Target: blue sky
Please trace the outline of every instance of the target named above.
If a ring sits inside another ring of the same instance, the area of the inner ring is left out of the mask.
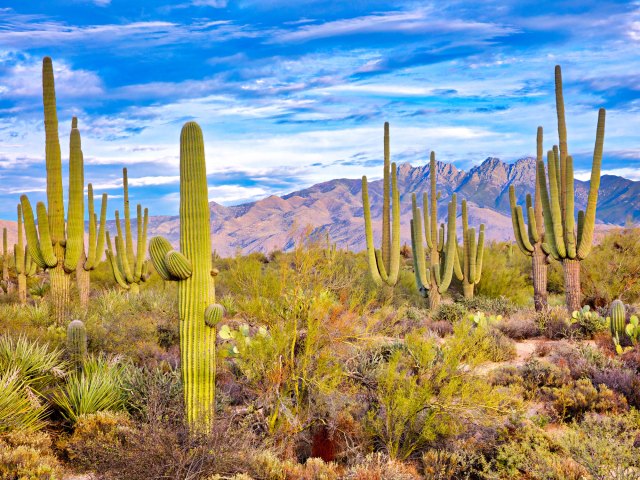
[[[13,219],[19,193],[26,192],[35,199],[44,197],[44,137],[41,94],[41,57],[51,55],[55,68],[63,161],[67,160],[70,117],[77,114],[83,139],[87,181],[112,198],[110,211],[121,204],[121,167],[128,166],[133,200],[149,207],[152,215],[178,213],[178,140],[182,123],[196,119],[204,129],[211,200],[232,204],[288,192],[337,177],[379,176],[382,150],[382,123],[391,122],[393,160],[424,164],[432,148],[439,158],[466,169],[492,155],[510,161],[534,153],[536,126],[546,127],[548,148],[556,141],[552,67],[563,65],[570,148],[577,160],[577,177],[584,178],[590,166],[598,106],[608,110],[604,171],[640,180],[640,2],[592,1],[511,1],[437,2],[354,0],[348,2],[257,0],[4,0],[0,9],[0,218]]]

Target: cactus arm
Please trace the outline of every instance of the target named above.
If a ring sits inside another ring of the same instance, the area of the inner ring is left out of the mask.
[[[414,221],[412,218],[410,221],[411,242],[412,246],[412,252],[414,271],[417,289],[422,295],[427,289],[426,275],[421,270],[422,266],[426,267],[424,264],[424,256],[422,261],[423,263],[421,266],[420,262],[420,258],[418,253],[418,244],[416,238],[416,234]]]
[[[30,254],[27,248],[25,246],[25,267],[26,271],[25,273],[27,277],[31,277],[35,275],[37,272],[38,265],[34,262],[33,262]]]
[[[430,208],[431,224],[430,231],[431,229],[432,240],[429,244],[431,248],[439,243],[437,237],[438,233],[437,212],[437,180],[436,182],[437,170],[435,152],[431,150],[430,157]]]
[[[129,281],[128,283],[122,274],[122,269],[121,260],[118,254],[117,255],[118,241],[119,236],[115,238],[116,244],[116,253],[114,254],[113,248],[109,233],[107,231],[106,236],[106,241],[107,249],[105,253],[108,261],[111,267],[112,273],[115,280],[118,285],[124,289],[130,289]]]
[[[115,220],[117,232],[117,236],[115,237],[116,251],[117,259],[124,277],[128,283],[133,283],[133,274],[131,270],[129,261],[125,245],[125,238],[123,234],[118,209],[115,212]],[[118,237],[122,243],[123,248],[119,248],[118,242],[119,244]]]
[[[562,187],[560,201],[563,208],[562,214],[566,216],[568,208],[567,199],[570,194],[567,190],[568,185],[566,179],[568,178],[567,165],[566,161],[568,154],[567,133],[565,115],[565,110],[563,94],[563,89],[561,67],[556,64],[555,71],[555,87],[556,107],[559,143],[559,159],[560,169],[558,172],[558,179]]]
[[[414,243],[412,247],[415,252],[416,261],[414,263],[414,267],[417,277],[422,285],[418,285],[419,289],[421,286],[425,289],[429,288],[427,277],[427,273],[426,260],[422,235],[421,214],[420,210],[417,206],[416,195],[412,194],[412,210],[413,218],[411,221],[411,225],[413,226],[412,239]]]
[[[88,241],[88,253],[83,268],[88,271],[91,270],[95,263],[96,251],[97,247],[96,240],[96,219],[94,202],[93,187],[90,182],[87,187],[87,200],[89,224]]]
[[[551,210],[547,188],[544,169],[545,169],[543,160],[542,161],[537,162],[537,171],[538,187],[540,191],[541,200],[545,229],[545,240],[544,245],[546,245],[549,251],[548,253],[552,255],[558,261],[560,258],[556,248],[553,227],[553,223],[550,210]],[[549,156],[553,155],[550,151]]]
[[[460,281],[463,281],[465,277],[462,269],[460,261],[459,246],[457,242],[457,237],[456,240],[456,247],[454,250],[455,257],[454,262],[454,274],[456,278]],[[463,245],[463,255],[464,253],[464,243]]]
[[[573,163],[572,156],[568,155],[565,161],[565,166],[566,174],[565,181],[566,185],[565,206],[565,224],[564,231],[567,254],[568,258],[573,259],[576,257],[576,240],[575,223],[574,200],[574,186]]]
[[[537,167],[537,163],[543,161],[543,157],[544,153],[543,148],[543,128],[538,126],[537,133],[537,142],[536,169],[535,191],[534,208],[535,223],[537,227],[537,237],[542,239],[544,232],[544,226],[543,211],[538,177],[540,172]]]
[[[483,264],[484,249],[485,233],[485,225],[481,224],[479,228],[479,232],[477,246],[476,264],[475,279],[475,283],[478,284],[481,279]]]
[[[83,163],[83,156],[81,148],[81,142],[80,133],[77,127],[77,118],[73,116],[70,140],[69,177],[68,200],[68,213],[65,257],[63,266],[66,272],[70,273],[75,271],[84,248],[84,186]]]
[[[40,238],[39,245],[39,249],[45,262],[47,267],[54,267],[59,263],[54,251],[52,243],[53,242],[49,234],[50,230],[48,220],[47,210],[43,202],[38,202],[36,206],[36,211],[38,218],[38,230]]]
[[[143,275],[143,266],[145,262],[145,255],[147,239],[148,219],[148,209],[145,207],[143,218],[141,218],[141,205],[138,203],[137,210],[137,225],[138,229],[137,242],[137,252],[135,265],[136,269],[134,277],[138,281],[142,279]]]
[[[606,113],[604,109],[599,110],[596,138],[594,150],[587,207],[585,212],[582,233],[579,238],[577,255],[579,259],[583,259],[587,257],[591,250],[593,241],[598,193],[600,182],[601,166],[602,160],[605,129],[605,121]]]
[[[466,252],[468,256],[466,262],[468,262],[468,273],[467,282],[475,284],[476,282],[476,269],[477,247],[475,235],[475,228],[470,228],[467,233],[468,235],[468,242],[469,246]]]
[[[437,290],[442,294],[446,292],[452,279],[455,254],[453,248],[457,248],[456,241],[456,195],[453,193],[452,200],[449,204],[447,235],[447,241],[445,255],[445,262],[443,274]]]
[[[171,244],[163,237],[158,236],[151,239],[149,243],[149,255],[156,271],[164,280],[169,281],[177,280],[169,271],[165,263],[165,257],[168,252],[172,250]]]
[[[134,258],[133,242],[131,228],[131,220],[130,207],[128,183],[128,172],[126,168],[123,168],[123,179],[124,201],[124,221],[125,235],[121,238],[125,238],[126,254],[122,259],[127,261],[129,267],[129,271],[134,271]]]
[[[388,283],[388,274],[387,274],[383,259],[381,250],[380,249],[376,249],[375,251],[376,267],[382,280],[384,283]]]
[[[381,286],[383,281],[378,268],[378,263],[376,259],[376,253],[374,245],[371,221],[371,216],[368,191],[368,185],[366,176],[362,176],[362,195],[366,242],[368,263],[371,276],[376,285]]]
[[[384,162],[383,185],[382,234],[382,242],[381,246],[383,262],[386,270],[390,269],[391,247],[391,223],[390,219],[391,207],[390,178],[390,161],[389,138],[389,124],[385,121],[384,128]]]
[[[185,280],[192,276],[193,272],[193,267],[190,261],[186,256],[179,252],[171,249],[165,256],[165,263],[167,268],[171,275],[179,280]]]
[[[584,218],[585,216],[584,211],[580,210],[578,213],[577,233],[577,237],[578,241],[579,241],[583,234],[584,224]]]
[[[523,214],[522,207],[518,205],[515,210],[518,227],[519,231],[522,232],[526,232],[526,228]],[[526,250],[533,253],[534,248],[530,241],[528,234],[522,233],[521,238],[523,244]]]
[[[558,255],[562,258],[566,258],[566,250],[564,241],[563,222],[562,213],[560,203],[560,193],[558,189],[558,174],[555,156],[555,153],[548,163],[549,185],[550,191],[549,191],[551,206],[551,217],[553,222],[554,236]]]
[[[101,209],[100,218],[97,235],[96,254],[94,261],[95,263],[91,266],[94,268],[97,263],[101,260],[104,249],[106,233],[106,222],[107,210],[108,198],[106,192],[102,196],[101,205]]]
[[[512,184],[509,188],[509,196],[511,212],[512,226],[514,233],[514,237],[519,248],[523,253],[527,255],[531,255],[533,249],[530,250],[526,247],[523,239],[525,238],[526,234],[521,228],[518,218],[517,207],[515,193],[515,189]]]
[[[18,243],[14,247],[14,254],[16,273],[21,274],[25,273],[24,241],[23,234],[22,208],[19,203],[17,206],[17,227]]]
[[[391,179],[392,191],[392,231],[390,258],[390,271],[389,271],[387,283],[392,286],[397,283],[400,264],[400,200],[397,182],[397,173],[396,164],[392,163]]]
[[[43,61],[42,75],[43,79],[43,97],[45,132],[45,150],[47,178],[47,185],[48,225],[50,230],[47,236],[54,243],[65,243],[65,222],[62,179],[61,151],[58,133],[58,121],[56,107],[55,85],[51,58],[45,57]],[[42,225],[40,218],[38,223]],[[39,234],[43,237],[42,232]]]
[[[430,251],[433,247],[433,244],[431,226],[431,221],[429,213],[429,202],[427,193],[423,192],[422,198],[423,210],[423,215],[424,233],[427,247]]]
[[[542,239],[538,229],[536,215],[534,209],[534,207],[530,206],[527,213],[528,225],[529,237],[530,243],[534,244],[540,242]]]
[[[21,195],[21,202],[23,213],[26,238],[27,238],[27,246],[35,262],[42,268],[46,268],[47,264],[44,260],[40,250],[37,230],[32,208],[30,203],[26,195]]]
[[[442,253],[444,251],[445,245],[445,226],[443,222],[440,226],[439,240],[438,243],[438,252]]]

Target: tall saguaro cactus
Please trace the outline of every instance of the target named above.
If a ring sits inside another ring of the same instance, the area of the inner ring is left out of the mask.
[[[475,228],[469,228],[468,223],[468,213],[466,200],[462,200],[462,207],[463,247],[463,257],[462,268],[460,268],[457,247],[456,248],[456,256],[457,260],[454,272],[463,285],[463,293],[465,298],[472,298],[474,295],[474,287],[480,282],[482,273],[484,250],[485,225],[480,223],[477,241]]]
[[[389,124],[385,121],[384,128],[384,144],[383,205],[382,214],[383,218],[382,231],[382,242],[380,250],[376,250],[374,245],[368,189],[367,176],[362,176],[362,193],[367,253],[370,273],[374,281],[378,285],[385,283],[391,286],[397,284],[400,262],[400,202],[397,184],[397,169],[395,163],[390,163],[389,131]]]
[[[586,210],[578,212],[578,221],[576,226],[574,207],[574,180],[572,156],[568,154],[568,148],[561,71],[560,67],[556,65],[555,74],[556,106],[558,121],[559,147],[549,151],[547,156],[548,174],[548,187],[543,160],[537,161],[538,177],[538,186],[540,190],[545,229],[545,247],[554,259],[562,262],[564,271],[564,282],[567,308],[570,312],[581,309],[580,269],[580,261],[587,257],[592,247],[603,150],[606,112],[602,107],[599,111],[588,198]]]
[[[134,294],[139,293],[139,286],[141,282],[145,282],[149,277],[148,264],[145,257],[146,253],[148,218],[148,209],[144,208],[143,216],[141,204],[137,204],[137,247],[135,255],[133,249],[133,238],[131,228],[127,169],[123,168],[123,173],[125,232],[123,233],[118,210],[115,211],[117,234],[115,241],[115,253],[107,231],[107,249],[106,254],[111,266],[113,275],[118,285]]]
[[[436,187],[436,166],[435,153],[431,151],[430,166],[430,198],[423,192],[423,200],[424,214],[417,205],[416,194],[412,194],[412,207],[411,234],[414,270],[418,289],[424,296],[428,295],[430,308],[434,309],[440,304],[441,295],[447,291],[453,276],[457,251],[456,226],[456,195],[454,194],[448,205],[448,216],[445,243],[445,224],[441,224],[438,232],[437,215],[437,201],[439,197]],[[427,267],[423,241],[423,218],[424,220],[424,234],[429,252],[429,263]]]
[[[545,235],[542,203],[539,184],[540,170],[536,168],[535,200],[532,205],[532,199],[530,193],[526,196],[527,226],[525,224],[522,207],[517,205],[515,188],[512,184],[509,189],[509,195],[514,236],[519,249],[526,255],[532,258],[532,276],[534,292],[534,304],[536,311],[546,310],[548,306],[547,280],[548,276],[549,248],[545,241]],[[536,164],[543,162],[543,127],[537,127],[537,159]]]
[[[216,326],[222,317],[222,306],[215,304],[214,273],[212,269],[210,216],[203,137],[200,127],[194,122],[188,122],[183,126],[180,142],[180,252],[173,250],[168,241],[162,237],[151,238],[149,249],[150,256],[157,271],[164,279],[178,282],[181,364],[187,419],[193,428],[209,427],[215,402]]]
[[[32,259],[28,249],[24,244],[23,237],[23,221],[22,208],[20,204],[17,205],[17,215],[18,243],[14,245],[14,260],[18,283],[18,298],[20,303],[22,304],[26,303],[27,295],[27,278],[34,276],[37,271],[37,265]]]
[[[82,252],[84,240],[83,167],[80,133],[77,127],[77,119],[73,117],[70,141],[68,207],[66,226],[63,196],[61,158],[58,129],[53,69],[51,59],[46,56],[43,60],[43,97],[45,120],[47,187],[47,206],[42,202],[37,203],[37,227],[30,202],[26,195],[21,196],[29,252],[35,264],[49,271],[53,309],[57,321],[60,325],[65,318],[69,300],[70,274],[75,271]]]

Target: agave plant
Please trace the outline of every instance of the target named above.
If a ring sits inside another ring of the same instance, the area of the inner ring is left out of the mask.
[[[21,379],[21,374],[17,369],[5,370],[0,369],[0,433],[20,431],[34,431],[44,427],[44,407],[31,399],[29,393]]]

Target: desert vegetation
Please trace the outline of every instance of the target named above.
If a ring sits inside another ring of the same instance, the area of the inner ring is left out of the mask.
[[[453,194],[444,221],[438,217],[435,154],[431,152],[430,193],[412,193],[411,246],[400,244],[400,200],[395,163],[391,163],[390,126],[384,125],[383,219],[381,249],[375,248],[366,177],[361,181],[367,251],[340,250],[325,233],[307,229],[289,250],[221,258],[212,252],[204,141],[199,124],[186,122],[180,136],[180,249],[161,236],[147,241],[148,210],[137,205],[137,236],[132,235],[127,173],[124,169],[124,229],[117,213],[114,245],[106,228],[106,194],[97,216],[90,182],[86,197],[78,119],[71,128],[68,203],[64,205],[52,62],[45,57],[43,71],[47,164],[47,205],[38,202],[35,215],[26,195],[18,206],[18,238],[13,257],[3,250],[3,293],[0,297],[0,479],[158,479],[162,478],[260,480],[313,479],[385,480],[410,479],[634,479],[640,477],[640,327],[636,307],[640,300],[640,232],[632,226],[610,230],[600,242],[593,242],[598,188],[604,141],[604,110],[599,115],[587,210],[574,220],[572,159],[567,146],[561,76],[556,68],[559,147],[551,147],[544,168],[542,128],[537,133],[538,152],[535,196],[527,198],[524,212],[510,191],[515,244],[484,240],[490,225],[469,226],[467,200],[461,199],[461,245],[458,239],[458,200]],[[89,231],[85,238],[85,200]]]

